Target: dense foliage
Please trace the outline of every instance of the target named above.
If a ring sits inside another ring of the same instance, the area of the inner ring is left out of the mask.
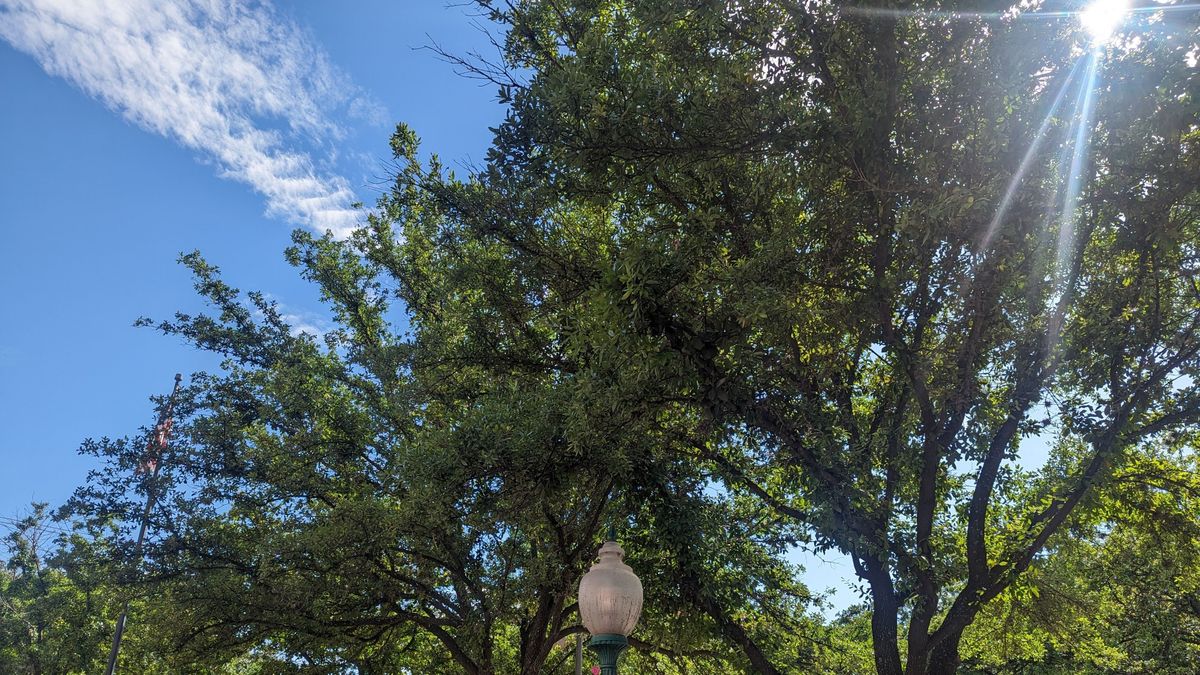
[[[981,16],[885,11],[764,1],[729,3],[534,2],[494,9],[493,18],[511,25],[503,65],[473,70],[499,84],[512,105],[485,168],[465,183],[419,164],[413,139],[402,129],[394,143],[403,168],[395,193],[358,248],[395,275],[416,324],[439,323],[439,312],[464,307],[481,320],[459,327],[463,357],[485,364],[534,353],[543,367],[606,380],[603,395],[626,406],[650,405],[686,427],[690,455],[730,492],[752,499],[822,547],[849,554],[869,590],[875,665],[879,673],[951,672],[959,666],[962,635],[988,604],[1011,589],[1146,446],[1186,444],[1200,411],[1197,386],[1200,307],[1193,267],[1200,217],[1195,10],[1136,14],[1124,26],[1131,38],[1090,50],[1071,22],[1029,19],[1030,7]],[[1032,476],[1013,472],[1023,438],[1056,438],[1056,460]],[[751,640],[738,645],[760,672],[780,670]],[[427,199],[443,211],[431,219],[423,209]]]
[[[1058,5],[991,3],[947,13],[938,2],[883,9],[781,0],[534,0],[478,4],[506,31],[498,60],[459,63],[496,85],[509,108],[484,166],[462,178],[421,153],[415,134],[401,124],[393,138],[396,183],[348,241],[297,233],[288,259],[321,290],[336,327],[321,337],[294,332],[264,294],[239,294],[198,253],[183,257],[214,313],[146,323],[227,357],[221,372],[194,375],[177,406],[176,438],[157,475],[139,473],[141,443],[102,440],[84,447],[107,462],[70,505],[91,530],[136,522],[144,495],[158,496],[144,565],[124,571],[113,593],[137,592],[176,668],[250,662],[267,672],[566,673],[579,621],[572,597],[606,524],[615,524],[647,591],[647,609],[625,666],[631,672],[1188,672],[1200,655],[1196,425],[1200,418],[1200,83],[1197,9],[1168,6],[1131,14],[1117,41],[1093,49]],[[865,587],[866,603],[826,622],[788,559],[795,547],[845,553]],[[5,579],[5,595],[43,602],[28,586],[43,573],[21,561]],[[1033,440],[1051,445],[1044,467],[1021,455]],[[110,546],[104,565],[130,567],[128,546]]]

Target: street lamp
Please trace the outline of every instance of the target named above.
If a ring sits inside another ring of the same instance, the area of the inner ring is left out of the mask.
[[[627,637],[636,626],[642,610],[643,594],[641,583],[630,567],[623,562],[624,551],[614,540],[616,535],[610,530],[609,540],[604,542],[598,553],[599,559],[581,579],[578,593],[579,609],[583,624],[592,637],[587,646],[598,655],[602,675],[617,675],[617,662],[620,655],[628,646]]]

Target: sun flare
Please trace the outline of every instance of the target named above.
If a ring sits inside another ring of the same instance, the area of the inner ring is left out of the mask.
[[[1110,40],[1113,34],[1127,16],[1129,9],[1129,0],[1095,0],[1082,11],[1079,16],[1080,24],[1090,34],[1093,44],[1097,45],[1106,43]]]

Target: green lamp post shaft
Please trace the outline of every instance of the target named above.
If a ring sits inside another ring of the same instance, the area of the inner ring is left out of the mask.
[[[596,653],[599,659],[601,675],[618,675],[617,665],[618,660],[623,651],[628,648],[628,641],[626,636],[618,634],[601,634],[592,637],[587,646]]]

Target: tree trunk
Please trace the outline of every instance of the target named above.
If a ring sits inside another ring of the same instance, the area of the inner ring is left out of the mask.
[[[876,592],[874,601],[871,622],[875,667],[879,675],[903,675],[897,640],[897,609],[894,602],[880,599],[880,594]]]
[[[959,651],[961,632],[952,635],[941,641],[934,648],[930,656],[928,671],[928,675],[953,675],[957,673],[960,662]]]
[[[696,591],[695,596],[702,608],[717,624],[724,635],[741,649],[743,653],[751,663],[753,670],[761,675],[780,675],[779,671],[770,661],[760,648],[738,623],[728,616],[719,603],[701,591]]]

